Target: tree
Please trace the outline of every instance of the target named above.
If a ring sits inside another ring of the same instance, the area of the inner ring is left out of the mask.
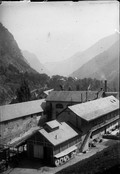
[[[76,84],[76,91],[79,91],[80,89],[80,88],[79,84]]]
[[[32,100],[31,99],[31,95],[30,90],[28,84],[24,79],[19,89],[17,89],[17,98],[18,102],[23,102]]]
[[[72,91],[72,87],[70,85],[68,88],[68,91]]]
[[[1,92],[0,90],[0,105],[5,105],[7,96],[5,92],[4,91],[3,89]]]

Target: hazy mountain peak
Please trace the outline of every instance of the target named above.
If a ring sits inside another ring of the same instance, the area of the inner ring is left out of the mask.
[[[39,60],[35,54],[29,51],[25,50],[23,50],[22,53],[25,58],[31,67],[33,68],[38,72],[42,74],[45,73],[50,75],[50,73]]]
[[[95,78],[100,80],[104,80],[106,79],[110,82],[118,83],[119,65],[119,56],[120,52],[119,47],[119,40],[117,40],[112,46],[103,52],[96,56],[92,59],[90,60],[81,67],[72,73],[70,76],[80,78]],[[116,86],[118,86],[117,84]]]
[[[79,68],[84,64],[94,57],[98,55],[106,50],[112,46],[118,39],[119,34],[115,32],[115,33],[109,36],[107,36],[104,38],[103,38],[93,45],[84,51],[82,52],[78,52],[71,57],[63,61],[59,62],[54,62],[46,63],[45,65],[48,70],[53,74],[55,75],[56,74],[67,76]]]

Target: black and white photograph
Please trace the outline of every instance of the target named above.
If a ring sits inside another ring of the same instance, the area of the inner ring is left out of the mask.
[[[104,1],[80,1],[76,2],[70,1],[33,2],[29,1],[1,1],[0,4],[0,173],[5,174],[112,174],[116,174],[120,173],[120,129],[119,84],[119,61],[120,57],[119,38],[120,33],[119,14],[119,2],[114,0]]]

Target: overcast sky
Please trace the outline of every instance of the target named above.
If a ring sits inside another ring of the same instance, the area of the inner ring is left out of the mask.
[[[119,19],[119,5],[117,1],[110,2],[106,1],[106,2],[99,1],[87,2],[83,1],[78,3],[66,2],[55,2],[37,3],[9,2],[5,2],[0,5],[0,20],[7,29],[12,33],[20,48],[20,49],[29,51],[36,54],[41,62],[59,61],[70,57],[79,51],[83,51],[84,50],[96,42],[100,39],[106,36],[110,35],[115,33],[116,28],[118,31]]]

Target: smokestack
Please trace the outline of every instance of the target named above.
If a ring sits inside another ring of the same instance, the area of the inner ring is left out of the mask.
[[[107,80],[105,80],[104,83],[105,87],[104,85],[104,91],[107,92]]]
[[[83,101],[82,96],[82,92],[81,95],[81,104]]]
[[[86,102],[88,99],[88,94],[86,90]]]
[[[99,92],[96,93],[97,97],[96,97],[98,100],[98,96]]]

